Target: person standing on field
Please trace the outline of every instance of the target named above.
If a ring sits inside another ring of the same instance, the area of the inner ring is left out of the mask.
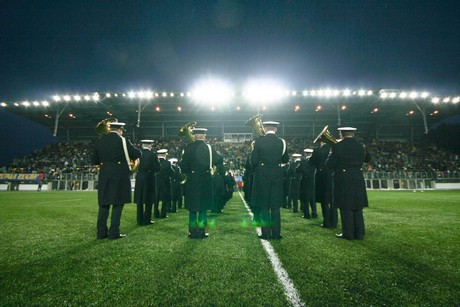
[[[223,159],[212,146],[205,142],[207,128],[195,128],[191,132],[196,140],[185,147],[180,166],[183,172],[186,176],[185,191],[185,206],[189,211],[189,238],[194,239],[199,239],[206,238],[210,235],[206,232],[207,222],[207,210],[211,210],[214,204],[213,185],[212,170],[214,165],[222,163]]]
[[[99,209],[97,223],[97,239],[102,239],[106,238],[113,239],[125,238],[126,234],[120,234],[120,222],[124,204],[132,202],[131,182],[130,179],[131,173],[130,160],[134,160],[140,158],[142,154],[140,150],[133,146],[131,142],[123,137],[125,123],[117,122],[108,123],[109,133],[102,136],[95,142],[94,149],[91,159],[94,165],[100,165],[98,185],[98,199]],[[107,226],[107,221],[111,207],[112,205],[111,223],[109,229]]]
[[[280,209],[283,204],[283,169],[281,164],[289,162],[289,156],[285,140],[276,136],[278,122],[268,121],[263,123],[265,134],[256,139],[254,144],[254,148],[251,154],[251,163],[254,168],[254,178],[251,205],[260,208],[261,226],[262,233],[258,238],[267,240],[272,239],[278,240],[282,239]]]
[[[142,148],[142,153],[136,175],[134,197],[134,201],[137,205],[137,223],[141,226],[153,224],[152,217],[152,205],[157,202],[155,193],[156,189],[155,175],[160,169],[160,164],[156,153],[152,151],[153,140],[141,140]]]
[[[333,205],[340,209],[340,213],[342,226],[342,233],[335,235],[339,238],[344,238],[350,240],[360,240],[364,239],[365,232],[363,212],[363,208],[368,206],[368,200],[364,177],[362,171],[363,163],[372,161],[370,154],[366,149],[354,136],[356,128],[350,127],[339,128],[341,141],[333,145],[326,166],[333,171]]]

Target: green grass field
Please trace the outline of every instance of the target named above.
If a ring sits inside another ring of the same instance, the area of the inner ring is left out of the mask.
[[[238,193],[235,193],[222,215],[209,214],[209,238],[202,240],[187,239],[187,211],[183,210],[148,227],[136,227],[135,205],[125,205],[122,221],[122,232],[127,234],[127,238],[113,241],[95,239],[95,226],[97,211],[96,192],[0,192],[0,306],[87,306],[91,305],[110,306],[288,306],[289,302],[260,241],[250,223],[250,217]],[[335,238],[334,233],[341,231],[320,228],[321,219],[306,220],[282,208],[282,241],[269,241],[299,294],[302,302],[307,306],[458,306],[460,301],[460,191],[427,191],[423,193],[407,191],[369,191],[370,207],[365,210],[366,236],[364,241],[348,241]]]

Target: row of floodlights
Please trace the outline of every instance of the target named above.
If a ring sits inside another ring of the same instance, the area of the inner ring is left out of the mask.
[[[90,95],[54,95],[51,99],[55,102],[72,102],[89,101],[98,102],[103,98],[122,97],[132,99],[152,99],[160,97],[166,98],[169,97],[187,97],[199,100],[206,100],[206,94],[202,91],[181,93],[167,92],[139,91],[136,92],[132,91],[127,93],[110,93],[100,94],[96,92]],[[296,91],[286,91],[274,93],[280,98],[285,97],[298,97],[296,96],[327,98],[356,96],[360,97],[373,96],[374,92],[371,90],[365,90],[363,89],[354,91],[346,89],[341,91],[332,89],[322,89],[318,90],[305,90],[300,92]],[[418,92],[414,91],[410,92],[395,90],[379,90],[379,97],[382,99],[429,99],[431,95],[427,92]],[[456,103],[460,102],[460,96],[458,97],[431,97],[431,102],[436,104],[441,102],[446,103]],[[22,105],[27,107],[30,106],[44,106],[46,107],[50,105],[49,101],[45,100],[43,101],[35,101],[31,102],[27,101],[21,102],[14,102],[13,105],[18,106]],[[267,95],[245,92],[242,96],[257,101],[259,96],[268,99]],[[1,102],[0,106],[5,107],[9,105],[5,102]],[[228,97],[234,97],[233,93],[228,92]],[[263,99],[258,100],[263,101]]]

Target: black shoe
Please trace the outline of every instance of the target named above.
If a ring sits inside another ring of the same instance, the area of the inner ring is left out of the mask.
[[[209,237],[209,233],[203,233],[201,236],[201,238],[208,238]]]
[[[312,218],[309,216],[302,216],[302,218],[308,219]]]
[[[350,240],[354,240],[351,238],[345,237],[342,233],[340,234],[339,234],[334,235],[338,238]]]
[[[112,240],[124,238],[126,237],[126,234],[119,234],[118,236],[112,237],[109,236],[109,239]]]
[[[275,240],[280,240],[284,238],[282,237],[284,236],[280,235],[272,238]]]
[[[108,235],[104,235],[100,236],[98,234],[97,239],[100,240],[108,238]]]
[[[144,224],[145,226],[154,224],[154,221],[151,221],[147,222]]]
[[[258,235],[258,237],[259,239],[268,240],[270,239],[270,237],[261,235]]]
[[[191,233],[189,233],[188,236],[188,238],[192,239],[196,239],[197,237]]]

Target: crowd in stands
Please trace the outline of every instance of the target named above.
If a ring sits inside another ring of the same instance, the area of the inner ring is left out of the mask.
[[[460,170],[460,158],[458,154],[437,148],[432,145],[390,141],[379,141],[374,140],[364,143],[367,149],[371,152],[373,159],[372,163],[368,166],[367,172],[426,172],[435,173],[439,176],[458,177]],[[16,159],[13,163],[1,166],[0,173],[45,173],[47,180],[59,179],[62,173],[97,173],[97,168],[91,165],[90,158],[93,148],[92,144],[71,144],[60,143],[49,145],[42,149],[35,151],[32,155]],[[251,142],[237,143],[222,142],[216,139],[207,139],[224,157],[226,167],[239,177],[243,174],[245,161],[251,150]],[[169,158],[180,158],[182,150],[185,144],[183,139],[157,139],[153,147],[157,150],[163,148],[168,149]],[[286,139],[290,153],[303,153],[303,149],[315,147],[311,139],[303,138],[301,139]]]

